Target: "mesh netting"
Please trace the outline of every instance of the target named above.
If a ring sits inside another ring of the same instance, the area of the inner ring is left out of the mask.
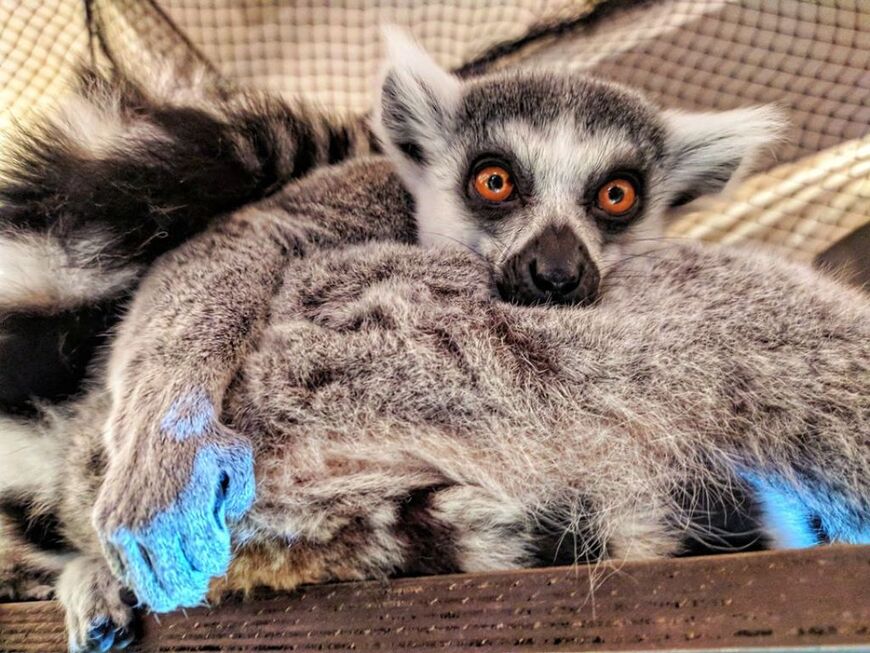
[[[68,82],[74,62],[83,57],[107,57],[147,65],[152,53],[175,58],[202,57],[231,79],[291,96],[301,94],[334,110],[360,112],[368,108],[381,55],[378,28],[383,23],[406,25],[442,65],[471,74],[495,68],[541,65],[585,70],[637,87],[664,105],[695,109],[723,109],[775,101],[788,111],[792,125],[788,143],[730,197],[683,216],[673,227],[673,234],[722,242],[761,242],[808,261],[870,221],[870,4],[863,0],[663,0],[656,2],[616,0],[504,0],[497,4],[471,0],[399,0],[363,1],[167,0],[26,0],[0,3],[0,130],[13,120],[24,122],[56,100]],[[89,41],[89,26],[99,46]]]

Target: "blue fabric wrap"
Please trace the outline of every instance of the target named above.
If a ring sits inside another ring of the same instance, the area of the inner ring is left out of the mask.
[[[767,527],[777,534],[780,543],[790,548],[808,548],[823,542],[823,535],[830,541],[857,544],[870,544],[870,521],[863,521],[844,505],[842,500],[822,488],[813,489],[805,486],[795,487],[774,475],[762,476],[754,472],[746,472],[741,475],[752,487],[764,513]],[[816,518],[821,526],[821,533],[812,524]]]
[[[225,574],[231,559],[231,540],[227,522],[241,518],[252,505],[255,495],[252,451],[248,446],[230,447],[208,445],[197,451],[189,484],[175,501],[144,526],[136,529],[118,528],[108,539],[119,551],[124,562],[126,582],[135,592],[140,602],[155,612],[167,612],[182,607],[192,607],[203,603],[211,578]],[[224,493],[224,486],[228,480],[228,492]]]

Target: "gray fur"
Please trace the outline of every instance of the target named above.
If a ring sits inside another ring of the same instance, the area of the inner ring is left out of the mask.
[[[319,172],[264,201],[229,214],[187,244],[163,257],[141,283],[107,361],[89,394],[40,427],[69,468],[40,484],[38,506],[56,516],[87,577],[114,592],[100,554],[124,583],[132,579],[110,536],[120,528],[138,529],[173,503],[189,484],[195,457],[206,446],[254,451],[258,493],[251,511],[232,526],[238,553],[225,585],[247,589],[264,582],[281,588],[305,581],[517,567],[541,563],[541,533],[556,533],[555,553],[568,546],[572,559],[655,557],[680,553],[687,531],[699,528],[699,505],[738,506],[746,471],[777,479],[815,515],[837,517],[827,530],[834,539],[848,540],[870,521],[867,433],[870,429],[870,310],[866,298],[804,268],[751,253],[648,241],[641,250],[610,248],[596,307],[527,307],[496,301],[491,256],[447,249],[427,252],[418,248],[422,186],[406,192],[388,161],[372,159]],[[576,99],[610,96],[635,108],[616,120],[649,117],[649,160],[674,160],[680,129],[629,94],[591,80],[542,76],[535,88],[581,89]],[[195,439],[172,438],[163,424],[181,397],[193,394],[217,408],[218,419],[208,422]],[[75,643],[95,612],[85,593],[63,592]],[[598,242],[600,262],[606,238],[564,213],[588,248]],[[496,99],[516,82],[491,77],[478,83]],[[681,187],[663,183],[656,205],[662,210]],[[622,143],[644,142],[644,131],[627,127]],[[391,154],[405,182],[408,162]],[[2,555],[21,558],[26,541]],[[506,138],[517,131],[485,121]],[[545,130],[543,143],[565,132]],[[178,537],[196,539],[181,523]],[[623,243],[644,242],[635,231]]]
[[[469,254],[382,243],[335,249],[329,245],[412,233],[411,204],[385,162],[367,161],[316,174],[269,203],[236,215],[160,263],[144,284],[114,350],[110,397],[100,389],[55,426],[69,435],[70,470],[56,486],[68,538],[84,553],[100,551],[99,534],[119,523],[137,523],[186,480],[191,443],[155,442],[148,431],[174,393],[212,381],[226,425],[208,437],[249,440],[256,454],[258,495],[251,512],[233,528],[241,548],[224,588],[358,578],[436,570],[470,571],[533,565],[540,522],[555,524],[573,554],[599,548],[603,557],[634,558],[677,554],[693,518],[687,487],[728,506],[744,468],[779,478],[822,517],[835,509],[857,530],[870,521],[867,433],[870,429],[870,307],[865,296],[798,266],[755,253],[682,244],[664,244],[650,256],[621,261],[596,308],[523,307],[494,301],[487,267]],[[100,425],[109,414],[108,473],[102,476]],[[419,531],[431,534],[428,568],[420,563]],[[97,495],[96,533],[87,517]],[[361,203],[354,193],[360,186],[369,189]]]
[[[218,248],[219,229],[170,258],[147,281],[122,328],[110,368],[113,408],[110,420],[110,477],[97,504],[97,519],[122,515],[132,479],[122,457],[134,454],[137,469],[155,462],[168,482],[182,471],[185,443],[150,453],[148,440],[131,438],[154,420],[147,406],[163,406],[182,389],[213,383],[215,402],[230,408],[232,429],[252,436],[260,460],[262,443],[275,433],[274,450],[287,451],[287,441],[344,442],[360,453],[370,431],[373,445],[387,451],[390,432],[417,452],[430,430],[439,447],[458,446],[473,434],[474,450],[508,458],[514,448],[522,452],[509,478],[538,474],[543,485],[583,486],[565,479],[593,462],[605,477],[606,460],[615,456],[614,473],[628,461],[669,487],[719,464],[732,480],[738,464],[781,475],[789,483],[810,485],[814,478],[851,508],[855,525],[867,518],[867,453],[861,446],[868,429],[868,307],[866,297],[817,276],[807,269],[758,255],[672,244],[621,262],[595,309],[524,308],[493,301],[487,266],[464,253],[371,246],[316,255],[311,249],[368,240],[411,239],[410,204],[385,163],[366,162],[320,173],[285,193],[273,206],[285,206],[280,218],[266,205],[229,219],[221,228],[233,235]],[[460,454],[469,470],[438,474],[438,481],[487,477]],[[122,519],[147,519],[149,501],[136,491],[136,509]],[[817,446],[826,463],[816,466],[799,458],[801,448]],[[195,270],[209,253],[208,263],[180,289],[176,269]],[[572,449],[591,462],[555,471]],[[230,270],[222,269],[216,256],[224,248],[232,252]],[[281,474],[297,468],[309,479],[311,468],[288,460]],[[593,502],[604,507],[632,492],[614,488],[611,500]],[[111,479],[123,469],[123,492],[112,492]],[[281,265],[266,264],[269,247],[284,258]],[[541,471],[521,470],[529,459],[541,464]],[[360,186],[369,189],[367,203],[354,194]],[[145,487],[158,471],[141,472]],[[257,278],[254,262],[262,260],[263,274]],[[260,499],[269,490],[260,477]],[[621,454],[607,450],[619,441]]]

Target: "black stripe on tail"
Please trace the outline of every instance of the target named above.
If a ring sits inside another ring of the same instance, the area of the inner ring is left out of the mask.
[[[109,327],[120,317],[119,304],[131,293],[139,274],[158,257],[202,231],[214,218],[260,199],[320,165],[370,151],[372,138],[360,121],[334,125],[324,116],[275,98],[215,88],[163,91],[144,89],[123,76],[106,77],[88,70],[81,73],[77,96],[65,105],[67,113],[42,122],[33,130],[13,136],[0,186],[0,238],[48,239],[67,253],[70,265],[88,269],[90,273],[130,279],[128,288],[112,287],[112,297],[100,296],[110,284],[94,283],[93,297],[52,306],[0,306],[0,411],[33,412],[32,399],[56,401],[77,393],[94,353],[106,340]]]

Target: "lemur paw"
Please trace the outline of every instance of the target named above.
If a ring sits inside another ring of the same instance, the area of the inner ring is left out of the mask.
[[[231,542],[229,523],[242,517],[253,503],[255,489],[251,443],[184,405],[180,409],[173,406],[160,423],[160,434],[139,452],[111,462],[95,508],[94,521],[111,567],[122,582],[133,589],[143,605],[157,613],[203,604],[211,578],[225,574],[231,560]]]
[[[58,596],[66,611],[66,623],[70,653],[102,653],[126,648],[134,640],[133,627],[134,616],[130,601],[126,599],[127,593],[112,575],[103,559],[94,557],[82,557],[69,564],[62,573],[58,585]]]

